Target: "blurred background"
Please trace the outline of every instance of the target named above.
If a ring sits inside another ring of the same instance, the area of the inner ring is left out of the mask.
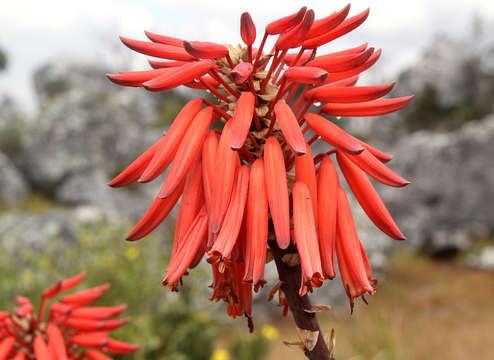
[[[239,40],[239,17],[243,11],[251,12],[261,38],[265,24],[299,9],[301,1],[182,1],[92,0],[81,2],[54,0],[32,1],[1,1],[0,22],[0,310],[12,309],[17,293],[35,298],[52,282],[88,270],[87,287],[109,281],[114,284],[101,303],[128,303],[133,322],[120,331],[120,338],[143,346],[134,359],[211,360],[304,359],[300,351],[282,346],[282,340],[296,340],[296,333],[290,318],[283,320],[280,308],[266,300],[267,291],[277,281],[272,263],[267,268],[270,283],[254,300],[255,333],[249,336],[244,319],[228,320],[224,304],[210,304],[209,269],[204,263],[186,277],[183,292],[170,294],[159,284],[168,260],[175,218],[173,214],[153,235],[134,244],[123,239],[155,195],[160,182],[115,190],[105,184],[160,136],[188,98],[195,96],[189,89],[153,94],[138,89],[117,87],[105,79],[105,73],[147,68],[145,56],[136,55],[119,42],[118,34],[144,40],[143,29],[187,39],[237,44]],[[354,212],[359,232],[381,285],[368,306],[360,302],[352,316],[338,278],[314,292],[313,302],[333,305],[333,309],[319,317],[324,330],[336,329],[336,359],[494,359],[494,237],[494,5],[485,0],[433,1],[419,0],[411,2],[353,0],[352,15],[370,6],[372,15],[359,29],[327,46],[328,52],[367,43],[384,50],[380,62],[362,76],[362,84],[399,80],[391,96],[416,95],[414,102],[398,115],[338,120],[347,130],[395,156],[389,166],[413,183],[404,189],[378,189],[408,241],[396,243],[375,229],[355,202]],[[303,2],[316,11],[316,17],[323,17],[347,4],[346,0]]]

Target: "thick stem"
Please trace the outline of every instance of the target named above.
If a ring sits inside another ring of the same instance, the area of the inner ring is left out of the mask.
[[[269,245],[273,255],[282,285],[281,288],[286,298],[297,327],[303,329],[314,331],[319,331],[317,342],[312,351],[305,349],[305,354],[309,360],[335,360],[330,357],[329,351],[326,345],[315,314],[306,312],[305,309],[310,309],[312,306],[308,296],[299,296],[299,292],[301,277],[301,270],[300,265],[294,266],[289,266],[284,263],[282,259],[285,254],[294,253],[295,251],[292,247],[285,250],[280,249],[275,241],[270,241]]]

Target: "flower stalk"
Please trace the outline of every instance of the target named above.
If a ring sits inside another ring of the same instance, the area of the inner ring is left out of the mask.
[[[307,358],[311,360],[328,360],[333,359],[325,342],[323,334],[319,326],[315,313],[307,311],[311,309],[312,305],[308,295],[299,296],[298,282],[301,277],[301,268],[300,264],[292,266],[283,261],[284,255],[297,254],[296,248],[292,247],[285,249],[281,249],[275,241],[270,241],[269,246],[274,259],[281,283],[280,289],[285,296],[289,308],[295,322],[297,328],[307,330],[313,332],[317,332],[317,341],[311,351],[304,347],[303,351]]]

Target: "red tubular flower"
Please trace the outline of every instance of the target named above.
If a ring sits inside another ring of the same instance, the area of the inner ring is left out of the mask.
[[[240,25],[240,29],[241,37],[245,44],[249,46],[251,46],[254,42],[256,38],[256,28],[254,23],[249,13],[247,12],[246,12],[241,15]]]
[[[319,168],[317,181],[318,187],[318,214],[320,218],[325,220],[320,221],[318,225],[319,246],[321,255],[321,263],[324,276],[329,279],[333,279],[336,275],[334,256],[335,255],[336,237],[337,205],[339,182],[337,171],[330,157],[326,155],[323,159]]]
[[[350,299],[350,304],[353,311],[353,299],[367,293],[372,294],[376,291],[372,286],[375,282],[369,278],[368,269],[366,265],[367,259],[359,240],[351,212],[350,206],[343,189],[341,187],[338,189],[337,230],[337,236],[336,249],[341,278],[346,291]]]
[[[304,5],[298,12],[288,16],[282,18],[272,22],[266,26],[266,33],[270,35],[274,35],[282,33],[288,30],[297,24],[302,21],[307,10],[307,9]]]
[[[317,67],[305,66],[293,66],[288,69],[284,72],[285,77],[291,80],[299,83],[310,84],[318,84],[324,82],[328,75],[327,71],[321,69]]]
[[[230,148],[238,150],[243,146],[248,134],[250,129],[255,107],[255,96],[250,92],[243,92],[239,98],[237,104],[233,118],[231,131],[230,136]]]
[[[193,162],[200,152],[202,145],[207,134],[208,129],[212,121],[213,111],[211,107],[206,107],[198,113],[195,117],[177,150],[176,155],[168,173],[159,196],[165,198],[174,192],[191,167]]]
[[[190,54],[196,58],[211,59],[223,58],[229,54],[227,47],[223,45],[210,42],[205,42],[193,41],[189,42],[184,40],[183,45],[184,49]]]
[[[274,110],[276,115],[276,119],[279,125],[287,143],[291,147],[295,153],[300,154],[304,154],[306,151],[306,141],[291,107],[284,101],[280,101],[274,106]]]
[[[309,39],[317,37],[332,30],[336,27],[341,24],[348,15],[350,10],[350,4],[349,4],[339,11],[332,14],[324,18],[316,20],[314,22],[310,29],[309,33],[307,34],[307,38]]]
[[[171,45],[167,45],[159,43],[152,43],[120,37],[121,41],[128,47],[133,50],[141,53],[147,55],[155,57],[173,60],[184,61],[191,61],[195,60],[195,57],[186,52],[182,47],[175,46]]]
[[[317,189],[316,169],[313,157],[312,152],[309,145],[306,145],[306,154],[295,157],[295,165],[296,181],[304,183],[308,188],[313,205],[313,214],[317,228],[318,219],[317,202],[318,204]]]
[[[319,248],[315,219],[311,197],[307,185],[302,182],[296,182],[293,188],[293,207],[294,235],[295,241],[300,258],[302,270],[302,278],[300,292],[300,296],[303,296],[312,286],[317,287],[321,286],[323,282],[322,274],[321,259]]]
[[[47,303],[61,293],[69,290],[76,286],[84,279],[85,272],[70,278],[61,280],[43,292],[42,298],[37,313],[33,311],[21,314],[17,310],[13,316],[6,312],[0,312],[0,360],[43,360],[94,359],[98,360],[111,358],[103,354],[129,354],[138,350],[137,346],[110,339],[110,332],[128,323],[130,319],[117,319],[116,317],[126,309],[125,305],[110,307],[85,307],[99,299],[108,288],[108,284],[66,295],[51,304]],[[21,307],[32,304],[30,300],[19,296],[17,302]]]
[[[319,115],[315,114],[306,114],[305,119],[308,125],[314,132],[322,137],[326,142],[335,147],[352,154],[360,154],[365,148],[356,140],[331,122]]]
[[[367,18],[369,14],[369,8],[361,13],[353,17],[347,19],[340,24],[335,28],[322,35],[308,39],[303,43],[303,47],[309,49],[314,49],[327,43],[340,37],[353,30],[362,24]]]
[[[214,176],[211,201],[211,210],[209,214],[209,223],[210,231],[216,233],[220,230],[222,221],[227,209],[231,197],[237,165],[238,165],[239,159],[238,153],[231,149],[230,143],[232,120],[231,120],[226,123],[221,135],[216,153],[216,164],[220,164],[219,167],[213,176]]]
[[[386,95],[392,90],[394,83],[376,86],[360,87],[335,87],[330,85],[326,85],[310,90],[306,95],[307,99],[312,99],[323,102],[336,103],[354,103],[372,100]]]
[[[282,149],[277,139],[272,136],[266,140],[264,151],[265,169],[265,173],[266,177],[265,182],[268,201],[278,245],[282,249],[286,249],[290,243],[290,217],[289,198],[285,164]]]
[[[249,183],[249,168],[246,166],[241,166],[238,172],[235,186],[224,220],[223,224],[217,238],[214,243],[209,255],[229,259],[236,243],[241,229],[247,196]]]
[[[169,90],[178,86],[186,84],[197,78],[201,77],[213,69],[213,62],[206,60],[201,60],[203,61],[193,62],[177,68],[169,69],[162,69],[163,73],[141,84],[148,90],[153,91],[160,91]]]
[[[265,179],[264,164],[262,159],[257,159],[252,165],[250,177],[248,198],[247,202],[246,225],[246,237],[247,241],[245,253],[246,263],[246,270],[244,280],[253,283],[256,290],[267,282],[264,279],[264,270],[266,255],[266,251],[268,232],[268,202],[265,187]]]
[[[181,202],[180,203],[177,219],[174,243],[172,254],[174,254],[177,248],[182,242],[188,230],[204,203],[204,196],[202,176],[202,164],[200,156],[195,161],[191,169],[187,174],[185,181],[184,189]]]
[[[257,49],[253,47],[256,40],[256,26],[247,12],[240,17],[240,35],[246,47],[192,41],[146,32],[150,42],[121,38],[128,47],[149,56],[160,57],[165,61],[150,60],[151,70],[109,75],[110,80],[120,85],[140,87],[152,91],[168,90],[181,85],[209,91],[217,100],[199,98],[190,101],[174,120],[167,133],[109,184],[116,187],[153,180],[170,167],[160,192],[140,221],[128,236],[128,240],[138,240],[156,228],[179,202],[179,207],[173,252],[162,283],[175,291],[189,270],[197,265],[206,253],[213,272],[212,301],[226,301],[228,316],[245,315],[252,327],[252,292],[265,284],[264,269],[269,246],[278,266],[281,260],[276,254],[299,254],[301,279],[296,288],[302,295],[336,276],[335,254],[338,258],[341,278],[352,304],[355,298],[374,291],[370,265],[358,238],[348,202],[340,186],[338,173],[331,157],[336,154],[338,164],[357,199],[369,217],[382,231],[396,239],[404,238],[380,199],[367,176],[390,186],[401,187],[410,183],[383,164],[393,157],[352,136],[337,126],[331,117],[372,116],[387,114],[402,109],[411,102],[412,97],[382,99],[394,86],[394,82],[376,86],[355,86],[360,75],[379,60],[382,51],[364,44],[328,54],[321,53],[318,47],[346,34],[361,25],[369,15],[369,9],[349,17],[350,5],[316,21],[314,11],[303,7],[297,12],[269,23]],[[83,354],[86,358],[99,360],[105,357],[97,351],[104,349],[116,353],[126,350],[102,335],[74,336],[72,341],[79,344],[97,344]],[[86,319],[83,323],[74,313],[71,323],[79,327],[104,329],[118,326],[120,322],[108,322],[106,311],[92,313],[80,310]],[[84,303],[102,295],[102,289],[62,299],[62,304],[70,309],[75,304],[84,309]],[[323,141],[331,147],[322,153],[313,154],[312,144]],[[275,35],[273,52],[268,54],[264,47],[269,35]],[[280,304],[286,308],[292,298],[279,290]],[[30,304],[19,304],[18,311],[28,314]],[[60,304],[59,312],[68,313]]]
[[[185,42],[181,39],[176,38],[162,35],[154,33],[148,31],[144,31],[146,36],[152,41],[158,43],[179,47],[183,47],[183,42]]]
[[[282,34],[278,39],[275,45],[276,49],[281,50],[286,50],[290,48],[295,48],[299,46],[303,41],[306,37],[314,21],[314,10],[308,10],[305,14],[302,22],[285,33]]]
[[[363,171],[344,155],[340,152],[337,152],[337,157],[338,163],[353,193],[366,213],[376,226],[389,236],[398,240],[404,240],[405,238],[397,226],[369,180]]]
[[[253,65],[247,62],[243,62],[235,66],[231,72],[231,76],[233,81],[236,84],[241,84],[245,82],[253,72]]]
[[[329,72],[341,72],[350,70],[361,65],[367,61],[374,52],[374,48],[370,48],[365,51],[358,53],[353,53],[345,55],[340,55],[330,54],[317,57],[307,63],[307,66],[319,67]]]

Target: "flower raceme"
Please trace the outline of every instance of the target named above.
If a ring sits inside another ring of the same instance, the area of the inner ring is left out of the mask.
[[[75,287],[85,278],[83,273],[68,279],[62,280],[43,292],[37,315],[30,300],[23,297],[17,297],[17,306],[12,314],[0,310],[0,360],[107,360],[112,358],[104,354],[124,355],[133,353],[138,350],[137,346],[129,344],[110,338],[110,333],[129,322],[128,318],[115,318],[127,309],[127,305],[113,306],[88,306],[100,298],[110,288],[108,284],[62,296],[58,301],[48,304],[49,301],[58,295]]]
[[[318,48],[352,31],[368,19],[369,9],[350,17],[350,4],[328,16],[316,20],[314,11],[303,7],[297,12],[272,22],[266,26],[258,48],[254,47],[257,31],[251,16],[245,12],[240,19],[240,35],[245,45],[232,46],[209,42],[191,41],[145,32],[150,41],[121,38],[123,44],[138,52],[161,60],[149,59],[152,70],[125,72],[107,75],[111,81],[122,86],[142,87],[150,91],[165,91],[181,86],[204,90],[217,98],[214,102],[200,97],[189,101],[176,117],[166,133],[108,185],[115,187],[154,180],[168,169],[160,192],[127,239],[133,241],[142,238],[155,229],[178,203],[178,217],[172,255],[163,282],[177,292],[182,277],[206,255],[213,271],[213,300],[228,302],[228,315],[248,317],[251,325],[252,307],[252,292],[265,284],[264,266],[271,258],[268,247],[276,246],[294,254],[299,260],[301,271],[300,296],[336,276],[336,258],[342,280],[353,308],[353,298],[375,293],[375,285],[365,251],[360,243],[346,196],[341,186],[334,159],[362,208],[378,228],[393,239],[405,239],[370,182],[369,177],[390,186],[401,187],[410,183],[384,165],[391,157],[347,133],[337,125],[336,117],[384,115],[404,108],[412,101],[412,96],[380,99],[392,90],[394,83],[372,86],[356,86],[359,76],[379,59],[381,51],[364,44],[348,49],[323,55],[317,53]],[[319,142],[330,146],[329,151],[313,154],[312,144]],[[272,50],[264,52],[268,36],[276,36]]]

